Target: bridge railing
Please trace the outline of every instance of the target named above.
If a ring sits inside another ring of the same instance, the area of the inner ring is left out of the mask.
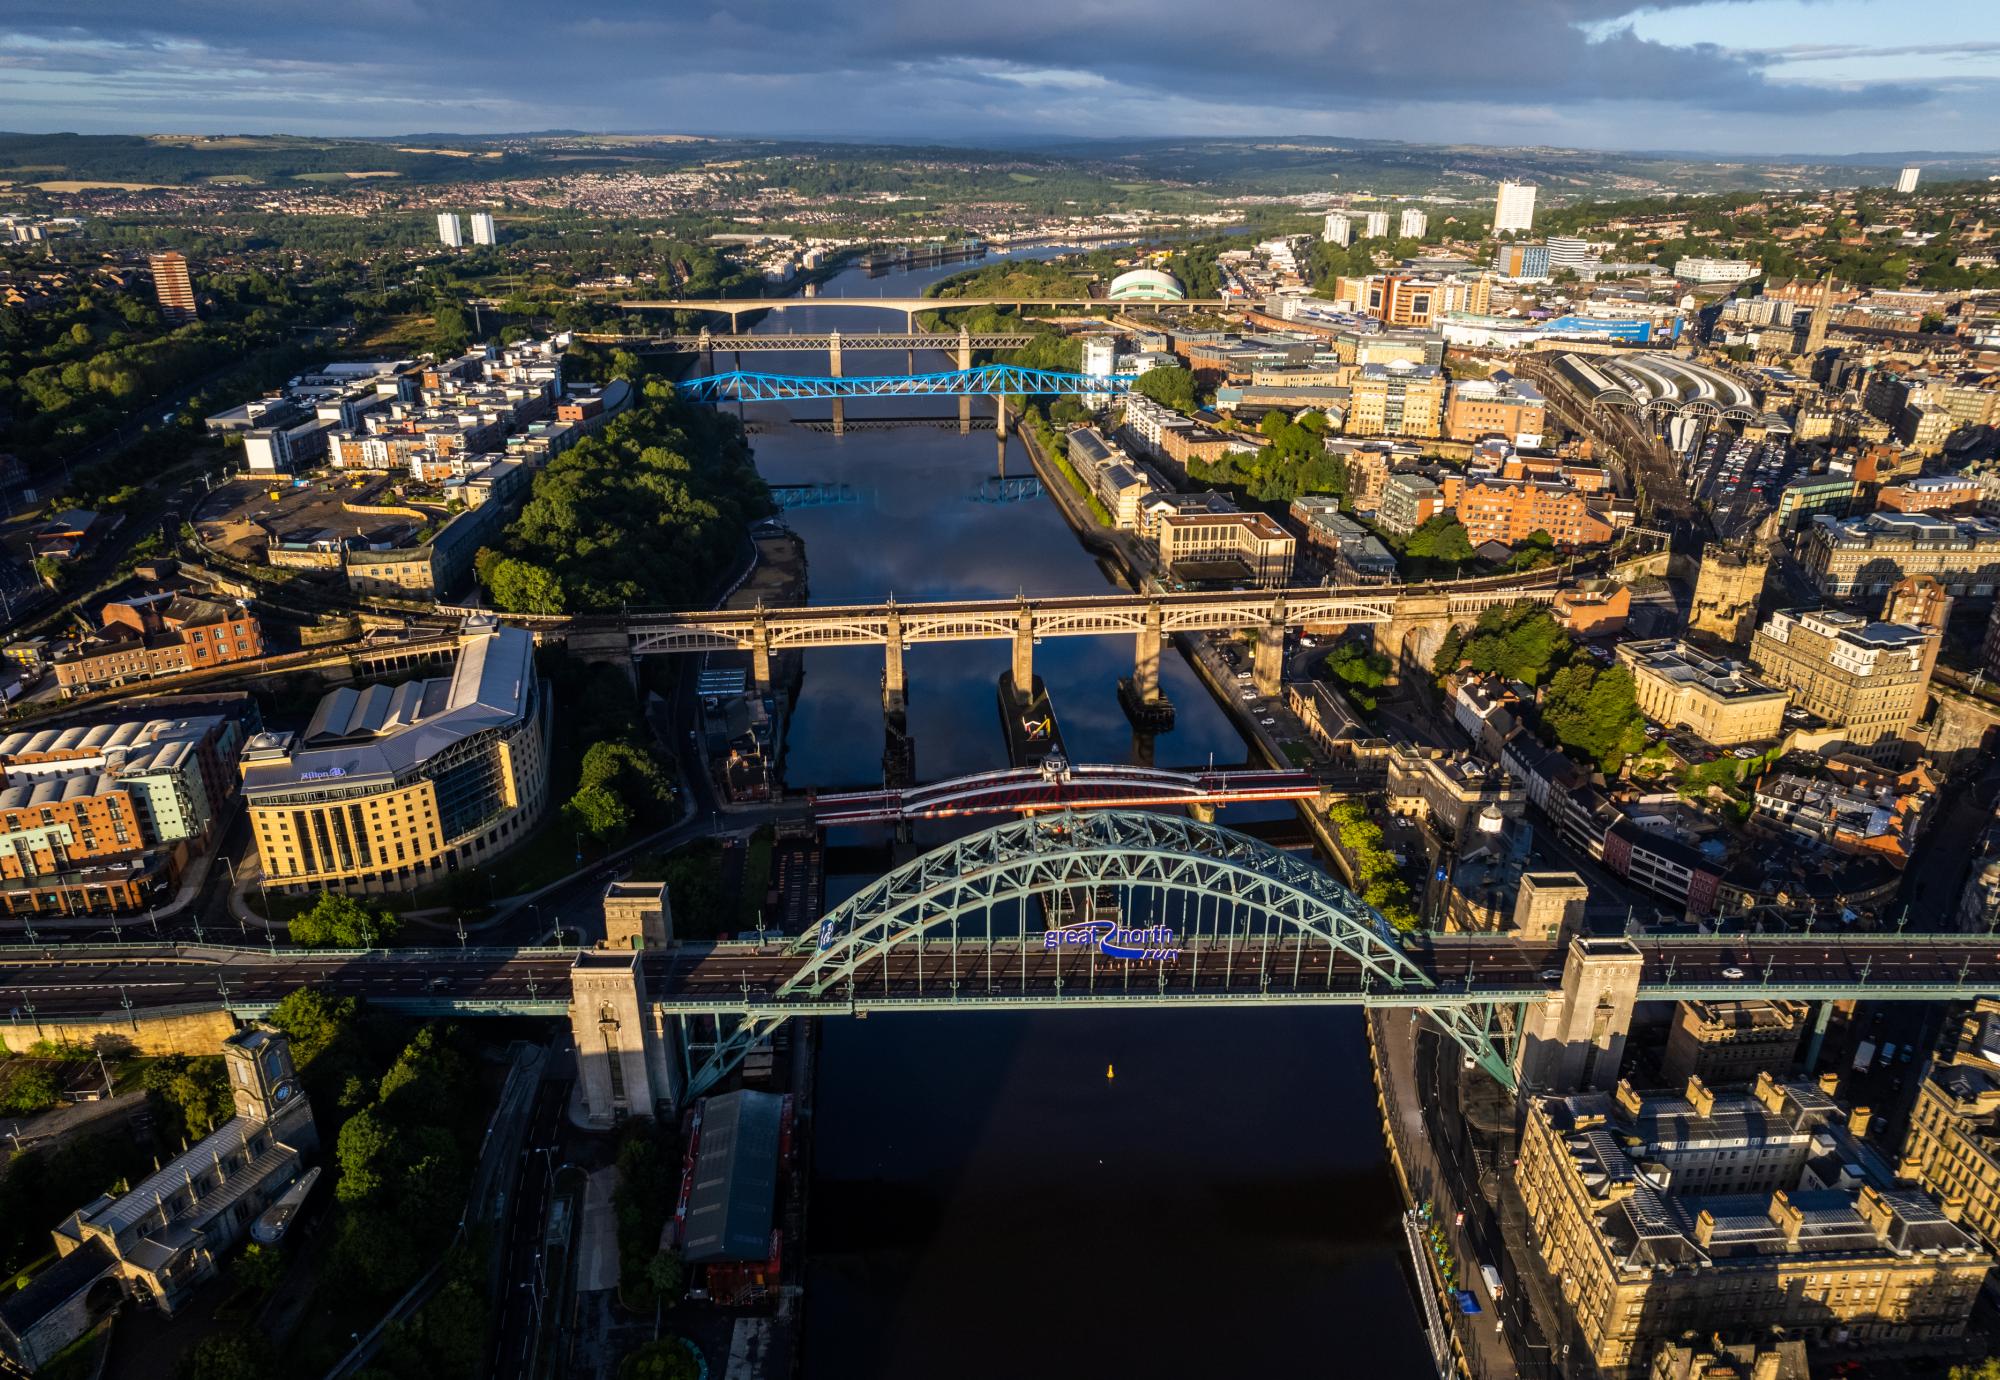
[[[422,961],[459,960],[475,955],[534,958],[574,956],[578,946],[424,946],[341,949],[272,945],[163,942],[69,942],[38,940],[31,944],[0,946],[0,966],[12,954],[28,958],[44,955],[84,959],[157,958],[163,961],[188,960],[226,963],[247,960],[270,962],[274,956],[288,961],[385,959]]]

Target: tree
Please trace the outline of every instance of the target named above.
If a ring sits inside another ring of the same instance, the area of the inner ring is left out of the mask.
[[[269,1014],[269,1022],[288,1035],[295,1065],[303,1071],[350,1030],[357,1013],[357,1004],[353,998],[330,996],[316,988],[304,987],[288,993]]]
[[[670,1337],[645,1344],[625,1356],[619,1367],[619,1380],[696,1380],[702,1371],[685,1343],[679,1338]]]
[[[1949,1373],[1949,1380],[2000,1380],[2000,1358],[1988,1357],[1977,1363],[1954,1366]]]
[[[254,1327],[212,1335],[197,1343],[184,1357],[176,1373],[180,1380],[263,1380],[276,1371],[276,1358],[267,1340]]]
[[[1545,606],[1524,599],[1511,605],[1497,606],[1482,614],[1464,648],[1465,661],[1480,674],[1494,674],[1530,685],[1540,684],[1554,665],[1568,657],[1572,643]]]
[[[1441,562],[1458,563],[1472,559],[1473,551],[1466,529],[1449,513],[1435,515],[1413,530],[1405,541],[1404,552],[1408,556]]]
[[[632,811],[610,786],[602,784],[581,786],[565,805],[565,813],[572,827],[586,833],[601,842],[621,837],[629,827],[632,819]]]
[[[669,1301],[677,1299],[681,1293],[683,1282],[683,1265],[680,1255],[671,1251],[660,1251],[647,1266],[646,1274],[647,1282],[658,1296]]]
[[[1634,682],[1626,667],[1614,667],[1599,671],[1585,661],[1575,662],[1556,672],[1543,699],[1543,719],[1563,746],[1580,752],[1609,774],[1619,771],[1627,755],[1644,749],[1644,720],[1636,702]]]
[[[1464,652],[1465,638],[1463,631],[1454,623],[1447,631],[1432,661],[1432,673],[1440,680],[1456,672],[1462,664]]]
[[[283,1272],[283,1258],[277,1251],[253,1242],[246,1247],[233,1264],[231,1271],[232,1278],[239,1288],[261,1294],[267,1293],[274,1289]]]
[[[1392,668],[1388,656],[1351,642],[1343,642],[1333,650],[1320,665],[1325,676],[1339,682],[1349,697],[1366,712],[1373,713],[1378,702],[1374,691],[1386,683]]]
[[[527,561],[499,556],[482,574],[496,606],[506,613],[559,614],[565,609],[562,582],[553,571]]]
[[[18,1116],[32,1115],[55,1105],[59,1099],[59,1090],[50,1071],[42,1065],[30,1065],[16,1070],[0,1099],[0,1112]]]
[[[1189,370],[1177,367],[1155,367],[1140,375],[1134,382],[1134,390],[1164,407],[1183,413],[1192,413],[1198,406],[1193,375]]]
[[[345,894],[327,891],[322,893],[311,908],[292,919],[289,928],[293,942],[303,947],[369,948],[388,943],[400,929],[401,921],[390,912],[372,908]]]
[[[157,1098],[169,1119],[169,1132],[175,1139],[194,1140],[206,1135],[233,1115],[233,1100],[220,1056],[195,1057],[167,1054],[149,1065],[142,1076],[142,1086]]]

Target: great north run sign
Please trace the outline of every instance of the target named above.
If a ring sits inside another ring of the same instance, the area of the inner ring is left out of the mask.
[[[1094,949],[1105,957],[1141,961],[1167,961],[1180,954],[1173,929],[1162,926],[1135,929],[1125,928],[1108,919],[1099,919],[1047,930],[1042,935],[1044,951],[1057,951],[1074,948]]]

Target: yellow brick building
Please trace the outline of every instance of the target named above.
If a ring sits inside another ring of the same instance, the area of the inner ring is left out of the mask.
[[[332,888],[373,892],[408,890],[477,866],[520,841],[547,810],[549,695],[535,672],[531,633],[489,624],[468,626],[451,677],[364,689],[341,688],[324,698],[304,734],[266,733],[251,741],[242,757],[244,797],[267,888],[289,892]]]

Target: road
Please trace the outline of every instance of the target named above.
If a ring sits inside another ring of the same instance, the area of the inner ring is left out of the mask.
[[[1385,971],[1319,939],[1183,936],[1168,961],[1126,961],[1043,947],[1042,940],[944,936],[870,952],[849,980],[828,978],[824,994],[780,993],[812,957],[787,951],[788,941],[679,944],[643,958],[649,997],[667,1008],[698,1012],[790,1009],[873,1009],[1040,1005],[1057,998],[1086,1003],[1257,998],[1325,1003],[1518,1000],[1558,989],[1565,955],[1562,948],[1479,937],[1471,943],[1440,942],[1411,954],[1422,974],[1395,988]],[[321,954],[295,950],[198,950],[128,946],[110,953],[85,947],[11,950],[0,963],[0,1010],[15,1028],[46,1019],[175,1006],[265,1006],[306,985],[414,1011],[498,1014],[500,1009],[557,1014],[566,1004],[574,952],[478,948]],[[1644,998],[1855,995],[1887,1000],[1936,1000],[2000,987],[2000,942],[1986,936],[1756,936],[1646,938],[1639,940]]]
[[[549,1209],[556,1171],[564,1162],[560,1142],[563,1117],[573,1083],[566,1057],[552,1060],[540,1085],[508,1194],[509,1208],[502,1230],[501,1274],[491,1374],[498,1380],[526,1380],[536,1372],[543,1334],[558,1321],[545,1310],[549,1299],[560,1295],[559,1282],[547,1276],[545,1253]]]

